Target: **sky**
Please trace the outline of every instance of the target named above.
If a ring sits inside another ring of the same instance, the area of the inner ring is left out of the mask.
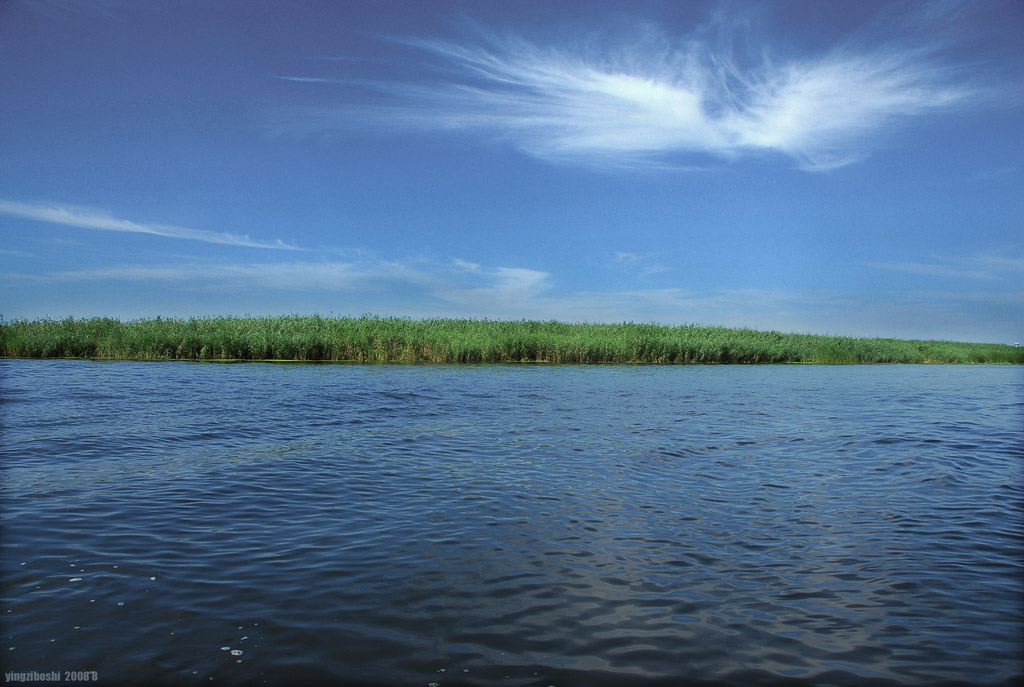
[[[716,325],[788,332],[1009,343],[1024,340],[1024,6],[1019,0],[925,1],[551,0],[506,2],[473,0],[0,0],[0,315],[5,319],[310,314]]]

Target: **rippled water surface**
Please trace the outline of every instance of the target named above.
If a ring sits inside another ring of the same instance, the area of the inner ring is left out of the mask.
[[[1021,684],[1024,374],[1020,368],[972,366],[733,367],[365,366],[0,360],[2,492],[2,661],[3,671],[96,670],[101,684],[172,684],[615,685],[844,685]]]

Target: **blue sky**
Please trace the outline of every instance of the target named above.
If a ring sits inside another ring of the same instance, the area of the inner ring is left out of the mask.
[[[832,334],[1009,342],[1024,340],[1024,5],[1019,2],[659,2],[515,2],[346,0],[342,2],[5,0],[0,15],[0,316],[14,318],[313,314],[692,323]]]

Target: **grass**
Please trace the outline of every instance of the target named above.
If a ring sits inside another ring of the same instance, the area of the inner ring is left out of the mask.
[[[808,363],[831,364],[884,363],[1024,363],[1024,348],[995,344],[826,336],[716,327],[645,324],[572,324],[560,322],[358,317],[285,316],[281,317],[225,317],[178,319],[141,319],[124,322],[109,318],[0,321],[0,357],[171,360],[267,360],[432,363],[500,363],[505,362],[588,363]]]

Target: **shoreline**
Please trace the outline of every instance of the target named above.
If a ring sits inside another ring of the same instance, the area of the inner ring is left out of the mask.
[[[545,360],[513,360],[470,362],[444,362],[425,360],[411,361],[393,360],[321,359],[245,358],[181,358],[159,357],[93,357],[71,356],[22,356],[0,355],[0,360],[48,360],[98,362],[183,363],[239,364],[342,365],[466,366],[502,365],[545,366],[585,365],[590,366],[798,366],[826,366],[830,365],[861,366],[899,366],[903,365],[922,366],[971,366],[978,365],[995,366],[1024,364],[1011,361],[1000,362],[984,361],[953,362],[928,360],[921,362],[887,362],[865,361],[849,363],[835,363],[812,361],[742,362],[674,362],[628,361],[564,362],[553,362]]]
[[[499,363],[568,364],[1024,364],[1024,349],[1002,344],[835,336],[707,326],[633,323],[601,324],[527,320],[421,319],[378,317],[329,317],[315,316],[158,318],[123,321],[111,318],[0,321],[0,358],[165,361],[266,362],[495,364]]]

